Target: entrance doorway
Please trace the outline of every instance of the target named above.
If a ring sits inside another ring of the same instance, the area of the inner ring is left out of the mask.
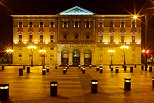
[[[80,63],[80,51],[78,50],[74,50],[73,53],[73,64],[74,66],[78,66]]]
[[[86,50],[84,54],[84,62],[85,66],[87,66],[91,65],[91,59],[92,61],[91,57],[92,53],[91,55],[91,50]]]
[[[61,55],[61,64],[63,65],[67,65],[68,63],[69,58],[68,51],[66,50],[62,50]]]

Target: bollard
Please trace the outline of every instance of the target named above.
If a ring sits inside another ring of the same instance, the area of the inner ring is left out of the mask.
[[[63,74],[66,74],[66,68],[63,69]]]
[[[144,66],[142,64],[141,69],[142,70],[144,70]]]
[[[50,96],[57,96],[57,91],[58,83],[55,81],[51,81],[50,84]]]
[[[111,71],[113,71],[113,66],[110,66]]]
[[[4,70],[4,64],[2,67],[2,70]]]
[[[58,67],[58,65],[55,65],[55,69],[59,68]]]
[[[124,81],[124,90],[130,91],[131,89],[131,78],[125,78]]]
[[[116,67],[115,69],[115,73],[118,73],[119,71],[119,67]]]
[[[19,76],[23,76],[23,68],[19,68]]]
[[[97,65],[96,70],[97,71],[99,71],[99,67]]]
[[[49,68],[51,67],[47,66],[46,67],[46,72],[49,72]]]
[[[79,69],[81,69],[81,65],[80,64],[78,65]]]
[[[124,65],[123,67],[125,72],[127,68],[128,67]]]
[[[91,93],[97,93],[97,90],[98,80],[91,80]]]
[[[27,67],[27,73],[30,73],[30,67]]]
[[[42,75],[46,75],[46,68],[42,68]]]
[[[133,67],[130,67],[130,72],[133,73]]]
[[[85,74],[85,68],[83,66],[82,70],[82,74]]]
[[[103,71],[103,67],[100,68],[100,73],[104,72]]]
[[[3,101],[9,100],[9,84],[0,84],[0,101]],[[0,103],[1,103],[2,102],[0,102]]]
[[[145,67],[145,71],[147,71],[148,66],[146,64]]]
[[[27,66],[23,65],[23,69],[25,70],[25,67]]]
[[[149,72],[152,72],[152,66],[149,67]]]
[[[68,70],[70,66],[70,65],[68,63],[67,68]]]
[[[154,88],[154,77],[152,77],[152,88]]]
[[[93,65],[89,65],[89,68],[93,67],[91,66]]]

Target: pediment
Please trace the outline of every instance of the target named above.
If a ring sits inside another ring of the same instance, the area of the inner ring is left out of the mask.
[[[59,15],[92,15],[96,14],[92,12],[82,8],[78,6],[74,6],[76,7],[73,7],[64,11],[59,13]]]

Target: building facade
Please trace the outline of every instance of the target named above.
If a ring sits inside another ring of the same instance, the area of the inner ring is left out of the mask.
[[[13,43],[14,41],[13,48],[14,51],[13,56],[13,64],[29,65],[32,63],[35,65],[42,65],[43,63],[47,65],[56,65],[54,64],[63,65],[67,65],[65,64],[74,65],[80,65],[78,64],[85,65],[114,64],[130,64],[141,64],[141,23],[138,19],[133,19],[132,15],[99,15],[77,6],[75,6],[56,15],[12,15],[13,19]],[[32,46],[32,45],[37,47],[35,48],[28,49],[28,46]],[[39,52],[39,50],[46,50],[46,52]],[[129,48],[123,48],[120,46],[126,46]]]

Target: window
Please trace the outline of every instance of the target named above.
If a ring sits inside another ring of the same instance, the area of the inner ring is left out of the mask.
[[[135,22],[132,22],[132,28],[135,28],[136,26]]]
[[[79,22],[77,21],[74,22],[74,27],[77,28],[79,27]]]
[[[121,42],[123,43],[125,39],[125,36],[121,36]]]
[[[132,42],[135,43],[135,36],[132,36]]]
[[[112,43],[114,40],[114,36],[110,36],[110,42]]]
[[[66,21],[63,22],[63,26],[64,28],[68,27],[68,22]]]
[[[22,42],[22,35],[19,35],[19,42]]]
[[[75,34],[75,39],[78,39],[78,34]]]
[[[63,36],[64,39],[67,39],[67,35],[65,33]]]
[[[98,27],[103,27],[103,22],[101,20],[98,24]]]
[[[110,27],[114,27],[114,22],[110,22]]]
[[[40,27],[43,27],[43,22],[40,22]]]
[[[54,50],[54,47],[50,47],[50,50]]]
[[[18,57],[19,55],[19,60],[21,60],[22,56],[22,54],[20,52],[19,54]]]
[[[85,22],[85,27],[88,28],[90,28],[90,22],[88,21]]]
[[[43,35],[40,35],[40,42],[43,42]]]
[[[87,33],[86,35],[86,39],[89,39],[90,37]]]
[[[19,22],[18,25],[18,27],[23,27],[23,26],[22,22]]]
[[[103,32],[101,31],[99,32],[98,33],[98,38],[99,36],[98,41],[99,42],[103,42]]]
[[[29,27],[33,27],[33,22],[29,22]]]
[[[31,33],[29,36],[29,42],[32,42],[33,38],[33,35]]]
[[[125,23],[123,22],[121,22],[121,28],[124,28],[125,27]]]
[[[54,42],[54,35],[50,35],[50,42]]]
[[[50,23],[50,27],[55,27],[55,23],[53,21],[51,22]]]

